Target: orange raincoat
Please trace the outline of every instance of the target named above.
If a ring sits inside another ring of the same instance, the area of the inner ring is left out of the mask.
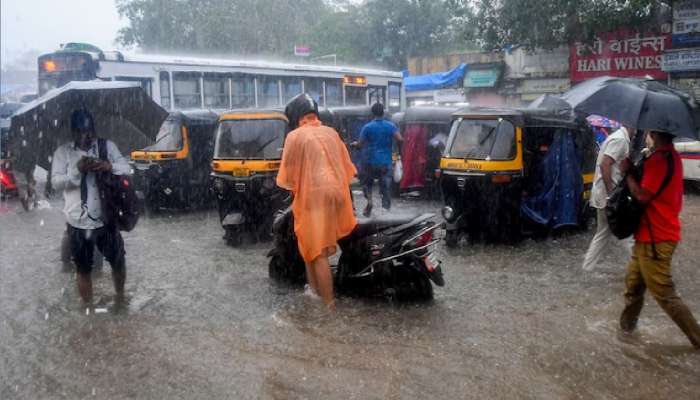
[[[327,256],[334,254],[338,239],[345,237],[354,229],[356,222],[351,200],[349,185],[356,172],[347,150],[336,131],[317,122],[305,125],[291,132],[286,139],[280,168],[277,178],[277,185],[291,191],[294,196],[292,207],[295,223],[294,227],[302,257],[308,263],[322,255]]]

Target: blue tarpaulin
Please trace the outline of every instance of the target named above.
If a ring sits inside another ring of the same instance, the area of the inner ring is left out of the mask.
[[[532,172],[541,178],[538,192],[531,194],[521,205],[521,213],[536,223],[554,228],[577,225],[583,187],[583,182],[573,132],[561,129],[555,133],[554,138],[549,150]]]
[[[406,92],[415,91],[434,90],[461,86],[461,84],[467,69],[467,64],[463,63],[452,70],[445,72],[422,75],[414,76],[408,76],[404,77],[404,82]]]

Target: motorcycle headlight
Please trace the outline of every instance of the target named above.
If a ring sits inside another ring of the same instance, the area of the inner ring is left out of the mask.
[[[220,193],[222,193],[224,190],[224,180],[221,178],[215,178],[213,182],[213,186],[216,191]]]
[[[445,220],[450,221],[454,218],[455,214],[454,210],[453,208],[449,206],[445,206],[442,210],[442,215]]]

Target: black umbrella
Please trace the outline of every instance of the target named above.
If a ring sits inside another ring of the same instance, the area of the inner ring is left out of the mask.
[[[21,108],[12,116],[10,145],[16,158],[28,164],[36,164],[46,169],[50,166],[52,154],[59,145],[69,142],[73,139],[70,127],[70,116],[74,110],[84,108],[93,114],[97,136],[112,140],[124,155],[131,151],[144,147],[154,142],[160,126],[167,116],[167,112],[152,100],[136,82],[110,82],[88,81],[86,82],[71,82],[61,88],[55,89]]]
[[[608,76],[591,79],[579,84],[562,95],[562,99],[569,103],[575,112],[588,115],[593,114],[601,115],[618,121],[626,125],[637,129],[662,131],[678,136],[700,139],[698,128],[700,124],[700,119],[694,117],[698,112],[698,106],[692,97],[658,82],[644,79],[607,77]]]

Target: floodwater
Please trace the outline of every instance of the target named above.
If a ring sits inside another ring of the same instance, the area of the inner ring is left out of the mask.
[[[625,251],[615,247],[595,272],[585,273],[579,268],[592,231],[514,245],[466,245],[453,251],[440,247],[447,286],[435,289],[435,300],[427,304],[395,304],[379,300],[339,298],[337,312],[332,315],[300,289],[277,286],[267,278],[266,244],[248,244],[238,249],[225,246],[216,212],[168,213],[142,218],[134,232],[126,233],[128,306],[115,307],[109,265],[94,274],[97,313],[86,314],[79,301],[72,272],[65,271],[60,262],[60,239],[64,226],[61,200],[52,200],[49,207],[25,213],[14,199],[0,204],[0,399],[164,398],[311,399],[634,399],[658,398],[697,399],[700,392],[700,352],[694,351],[686,339],[652,299],[643,310],[639,332],[628,339],[618,336],[617,320],[622,304]],[[679,291],[696,316],[700,316],[700,193],[688,193],[685,200],[684,237],[674,260],[674,275]],[[416,201],[397,201],[395,209],[436,211],[440,204]]]

